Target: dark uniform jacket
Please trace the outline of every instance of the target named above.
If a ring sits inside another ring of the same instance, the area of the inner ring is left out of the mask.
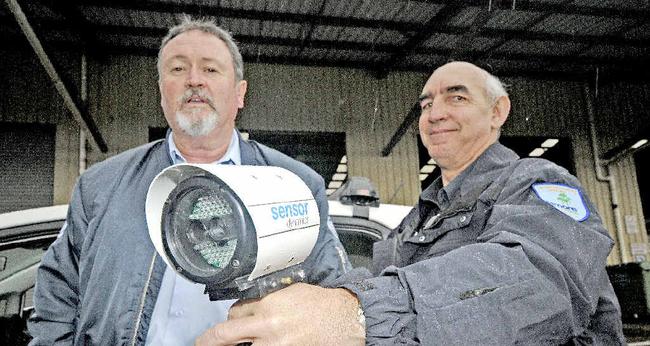
[[[379,276],[366,279],[358,271],[348,275],[346,287],[358,295],[365,313],[367,325],[367,343],[371,345],[498,345],[521,344],[541,345],[578,344],[615,345],[624,343],[619,306],[605,270],[606,259],[613,244],[593,206],[581,191],[578,180],[564,169],[544,159],[521,159],[507,148],[498,143],[490,147],[470,166],[443,189],[440,178],[423,192],[417,205],[387,240],[375,245],[375,262],[377,269],[383,269]],[[552,201],[537,184],[546,184],[546,188],[576,193],[559,197],[566,203]],[[562,207],[570,209],[574,214],[561,212]]]
[[[157,174],[172,164],[167,143],[162,140],[133,149],[94,165],[81,176],[74,190],[65,226],[59,237],[47,251],[38,270],[34,296],[35,312],[29,323],[29,331],[34,337],[32,345],[72,344],[77,345],[144,345],[151,316],[166,266],[155,250],[149,237],[145,217],[145,199],[149,185]],[[346,255],[334,231],[328,227],[328,208],[322,178],[307,166],[277,151],[240,137],[241,162],[245,165],[266,165],[282,167],[296,173],[309,187],[318,205],[320,216],[320,233],[314,250],[305,262],[309,282],[324,283],[337,277],[349,268]]]

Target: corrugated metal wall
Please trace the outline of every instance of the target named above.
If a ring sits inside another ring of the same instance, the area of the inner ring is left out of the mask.
[[[383,201],[409,205],[415,202],[419,193],[417,144],[414,130],[410,130],[389,156],[383,158],[379,152],[388,142],[417,98],[426,77],[424,74],[404,73],[391,75],[385,79],[377,79],[363,71],[348,69],[297,67],[274,65],[253,65],[248,68],[249,93],[246,107],[241,113],[238,126],[248,129],[315,131],[335,131],[346,132],[346,142],[349,174],[369,177],[375,185]]]
[[[70,199],[70,195],[79,171],[79,154],[80,138],[79,133],[80,129],[78,124],[69,117],[57,125],[55,145],[54,180],[54,188],[53,205],[66,204]]]
[[[626,263],[637,260],[637,256],[647,257],[647,246],[648,238],[645,226],[634,161],[632,156],[623,157],[619,160],[607,166],[602,172],[615,181],[611,188],[609,183],[598,180],[594,163],[594,155],[589,128],[589,119],[585,102],[593,95],[585,95],[589,90],[583,88],[583,109],[582,126],[573,126],[574,156],[576,161],[577,175],[591,199],[597,208],[611,236],[617,242],[608,258],[608,264]],[[598,136],[597,145],[601,148],[605,143],[607,136]],[[612,187],[618,198],[618,205],[614,206],[612,202]],[[597,134],[603,128],[602,121],[596,118],[596,124]],[[617,225],[615,209],[618,213],[619,220]]]
[[[88,154],[89,165],[119,153],[147,142],[148,138],[148,127],[153,126],[166,126],[160,108],[159,93],[157,85],[157,76],[154,58],[124,55],[107,57],[108,63],[89,62],[88,81],[88,94],[89,112],[96,122],[107,143],[109,149],[108,153],[101,153],[91,148]]]
[[[343,89],[343,93],[348,95],[352,123],[348,124],[347,137],[350,174],[367,176],[376,184],[383,200],[392,203],[411,205],[415,203],[420,192],[419,169],[419,160],[417,144],[417,120],[387,157],[381,157],[381,151],[387,144],[410,110],[420,93],[427,75],[396,74],[379,81],[369,77],[348,83]]]
[[[597,181],[596,176],[589,127],[589,119],[585,102],[585,85],[581,83],[538,81],[512,79],[506,81],[512,87],[511,94],[513,108],[510,118],[504,127],[504,134],[513,135],[525,135],[569,137],[572,141],[577,175],[583,185],[585,191],[596,207],[613,239],[621,246],[615,246],[608,259],[609,264],[634,261],[636,256],[645,256],[647,239],[633,158],[629,156],[623,158],[609,167],[618,194],[621,231],[617,230],[609,187],[607,183]],[[612,143],[609,131],[605,130],[610,125],[602,125],[602,120],[599,116],[596,120],[599,135],[598,144],[601,148]],[[622,128],[629,126],[629,119],[635,118],[629,114],[633,108],[618,109],[626,120],[616,126]],[[619,141],[623,140],[620,134],[614,137]],[[622,99],[626,89],[621,89]],[[638,118],[635,126],[640,126]],[[618,102],[611,101],[610,105]],[[627,100],[624,104],[631,104]]]
[[[593,154],[588,130],[586,127],[576,128],[576,134],[573,138],[573,145],[577,176],[581,182],[586,193],[599,212],[605,226],[608,230],[611,237],[616,240],[618,239],[611,202],[611,195],[607,183],[599,182],[597,179],[594,167]],[[615,245],[608,258],[608,264],[613,264],[622,263],[620,248]]]
[[[365,175],[375,183],[383,200],[403,204],[414,204],[419,193],[417,139],[417,123],[413,125],[388,157],[381,157],[380,152],[400,125],[419,93],[428,75],[415,73],[394,73],[383,79],[377,79],[363,71],[351,69],[300,67],[277,65],[247,64],[248,95],[245,108],[240,115],[238,127],[252,130],[323,131],[345,132],[350,175]],[[149,127],[166,126],[160,107],[154,57],[112,56],[102,60],[89,62],[89,110],[111,150],[106,155],[90,150],[89,164],[146,142]],[[588,120],[582,92],[584,85],[578,83],[506,79],[511,86],[513,109],[504,131],[507,135],[568,137],[572,139],[577,174],[614,238],[616,234],[607,184],[596,182],[589,138]],[[78,157],[78,127],[72,123],[61,101],[38,63],[19,54],[2,56],[7,66],[0,74],[15,87],[2,88],[0,98],[0,121],[57,123],[55,202],[64,202],[76,177]],[[637,119],[638,108],[650,98],[647,86],[630,86],[633,97],[644,100],[625,100],[627,89],[619,85],[601,89],[601,95],[607,94],[622,101],[599,99],[596,107],[600,141],[607,149],[611,126],[619,126],[621,135],[627,126],[641,126],[646,119]],[[647,244],[632,158],[625,158],[612,166],[612,176],[616,177],[620,191],[620,209],[624,227],[625,259],[633,259],[632,244]],[[610,257],[610,263],[619,263],[623,257],[616,248]],[[642,253],[641,245],[635,245],[635,254]],[[21,79],[8,71],[18,71]],[[603,115],[609,117],[609,121],[602,120]],[[637,231],[629,234],[629,227]],[[28,98],[23,95],[40,95]]]
[[[578,83],[560,82],[518,79],[505,79],[504,82],[509,86],[512,106],[511,113],[503,129],[504,134],[516,136],[546,136],[571,137],[570,129],[576,125],[576,120],[583,111],[580,104],[575,102],[576,98],[580,96],[580,87]]]
[[[592,152],[589,142],[586,138],[576,143],[576,158],[578,170],[577,175],[590,198],[596,206],[603,221],[616,243],[608,258],[608,264],[617,264],[637,261],[642,258],[647,259],[647,248],[648,238],[644,221],[633,158],[629,157],[616,162],[609,166],[609,174],[615,181],[614,187],[618,196],[619,202],[617,206],[619,215],[619,229],[616,225],[614,208],[612,204],[610,188],[608,183],[598,181],[593,167]]]
[[[640,198],[634,161],[632,157],[628,157],[616,162],[610,166],[610,172],[617,181],[617,188],[620,198],[619,211],[621,215],[621,236],[625,238],[622,261],[620,262],[631,262],[638,261],[640,258],[647,259],[647,250],[648,236],[646,230]]]

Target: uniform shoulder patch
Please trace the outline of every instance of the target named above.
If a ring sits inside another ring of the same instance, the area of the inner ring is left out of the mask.
[[[577,221],[581,222],[588,218],[590,213],[579,190],[569,186],[553,183],[534,183],[532,188],[540,199]]]

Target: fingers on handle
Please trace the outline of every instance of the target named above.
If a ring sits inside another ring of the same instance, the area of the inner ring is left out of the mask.
[[[254,317],[247,317],[234,320],[230,320],[216,325],[205,332],[196,340],[195,346],[223,346],[236,345],[240,343],[251,342],[256,338],[256,326],[258,323]]]

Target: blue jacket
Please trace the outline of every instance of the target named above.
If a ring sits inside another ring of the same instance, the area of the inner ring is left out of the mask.
[[[57,240],[48,249],[38,270],[34,295],[35,311],[29,322],[29,330],[34,338],[31,345],[50,345],[56,343],[82,345],[143,345],[147,334],[148,327],[166,266],[155,250],[148,236],[144,207],[148,187],[157,174],[172,164],[166,141],[161,140],[125,152],[93,166],[80,177],[73,194],[65,226]],[[349,267],[345,253],[333,229],[328,227],[328,207],[322,178],[307,166],[277,151],[251,141],[240,139],[242,165],[268,165],[286,168],[301,177],[310,188],[319,206],[321,228],[316,247],[305,263],[309,282],[326,284],[346,271]]]
[[[364,309],[367,325],[367,345],[549,345],[572,344],[619,345],[624,343],[619,305],[605,270],[606,259],[613,243],[594,208],[581,190],[578,180],[561,167],[542,159],[521,159],[507,148],[497,143],[491,146],[469,167],[442,189],[439,179],[423,192],[417,205],[385,242],[375,243],[375,265],[380,274],[375,277],[355,270],[341,278],[342,285],[356,293]],[[549,191],[560,191],[554,199]]]

